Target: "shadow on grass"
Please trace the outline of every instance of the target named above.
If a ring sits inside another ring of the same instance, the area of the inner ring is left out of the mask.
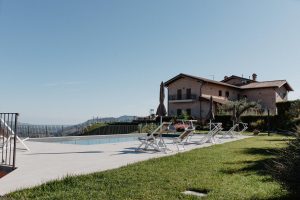
[[[257,155],[270,156],[274,156],[278,155],[279,150],[277,149],[279,148],[246,148],[248,149],[244,149],[244,154]]]
[[[235,162],[226,162],[222,164],[229,165],[233,165],[240,164],[244,166],[246,166],[238,169],[227,169],[221,170],[222,173],[233,174],[237,173],[241,173],[254,172],[260,175],[272,175],[269,171],[267,166],[270,166],[274,157],[278,154],[279,151],[278,148],[246,148],[248,149],[244,149],[243,153],[245,154],[256,155],[262,155],[266,157],[267,158],[256,160],[250,160]]]
[[[284,137],[281,139],[267,139],[267,141],[276,142],[287,142],[292,140],[294,138],[292,137]]]
[[[280,197],[269,198],[263,199],[257,199],[260,200],[294,200],[299,199],[299,196],[295,196],[295,195],[290,194],[288,195],[284,195]]]
[[[280,148],[247,148],[242,151],[246,155],[260,155],[264,157],[264,158],[256,160],[249,160],[234,162],[225,162],[222,164],[229,165],[240,165],[244,166],[240,168],[234,168],[230,169],[230,167],[225,169],[221,170],[222,173],[230,174],[230,175],[239,173],[243,173],[245,176],[253,174],[253,172],[261,176],[265,177],[263,181],[269,182],[273,182],[275,179],[274,180],[274,175],[272,172],[272,166],[274,162],[274,158],[276,158],[280,152]],[[282,197],[277,197],[265,199],[266,200],[280,200],[285,199],[289,200],[296,199],[300,199],[299,194],[295,194],[289,193],[289,194],[281,196]],[[289,139],[285,138],[281,139],[283,140],[277,139],[268,139],[268,141],[289,141]]]
[[[255,172],[257,174],[265,176],[266,175],[270,175],[269,171],[268,170],[267,165],[271,163],[273,159],[269,158],[267,159],[266,159],[255,161],[244,161],[232,163],[231,164],[239,164],[246,165],[245,167],[237,169],[225,169],[221,170],[222,173],[231,174],[242,173],[246,173],[245,176],[247,176],[247,172]],[[225,164],[229,164],[231,163],[223,163]],[[249,173],[250,176],[251,173]]]

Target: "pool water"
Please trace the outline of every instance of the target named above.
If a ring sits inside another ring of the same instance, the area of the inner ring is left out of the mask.
[[[110,137],[100,138],[82,139],[64,140],[58,141],[55,143],[67,144],[84,145],[89,145],[102,144],[117,143],[133,141],[137,141],[138,139],[138,137],[136,136],[124,136],[122,137]]]
[[[55,137],[35,138],[31,138],[27,141],[36,142],[57,143],[63,144],[84,145],[94,145],[101,144],[120,143],[125,142],[138,141],[138,138],[146,135],[147,134],[139,133],[134,133],[130,134],[125,134],[105,135],[84,136],[75,136]]]

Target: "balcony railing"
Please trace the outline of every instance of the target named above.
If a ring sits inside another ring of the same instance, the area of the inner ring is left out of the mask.
[[[182,95],[169,95],[169,101],[182,101],[191,100],[195,100],[197,99],[197,95],[195,94],[184,94]]]

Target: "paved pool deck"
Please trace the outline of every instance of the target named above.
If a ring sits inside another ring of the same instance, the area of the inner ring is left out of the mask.
[[[130,164],[150,159],[155,158],[173,155],[177,153],[175,146],[171,144],[171,140],[165,139],[166,142],[169,148],[174,151],[166,154],[160,152],[150,151],[135,152],[135,148],[140,144],[139,141],[134,141],[117,143],[90,145],[80,145],[53,143],[27,141],[26,143],[30,150],[31,151],[27,151],[22,148],[21,144],[18,144],[17,157],[17,169],[0,179],[0,196],[20,189],[33,187],[52,180],[60,179],[68,175],[75,175],[86,174],[118,168]],[[193,149],[202,148],[213,145],[209,143],[198,145],[192,143],[187,145],[186,146],[186,150],[180,152],[189,151]],[[228,139],[219,139],[219,144],[247,138],[250,136],[239,136],[238,138]],[[191,141],[199,141],[205,135],[194,135]]]

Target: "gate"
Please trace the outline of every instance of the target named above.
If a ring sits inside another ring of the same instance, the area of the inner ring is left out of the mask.
[[[0,171],[10,171],[16,168],[16,151],[17,133],[17,129],[18,113],[0,113],[0,165]]]

